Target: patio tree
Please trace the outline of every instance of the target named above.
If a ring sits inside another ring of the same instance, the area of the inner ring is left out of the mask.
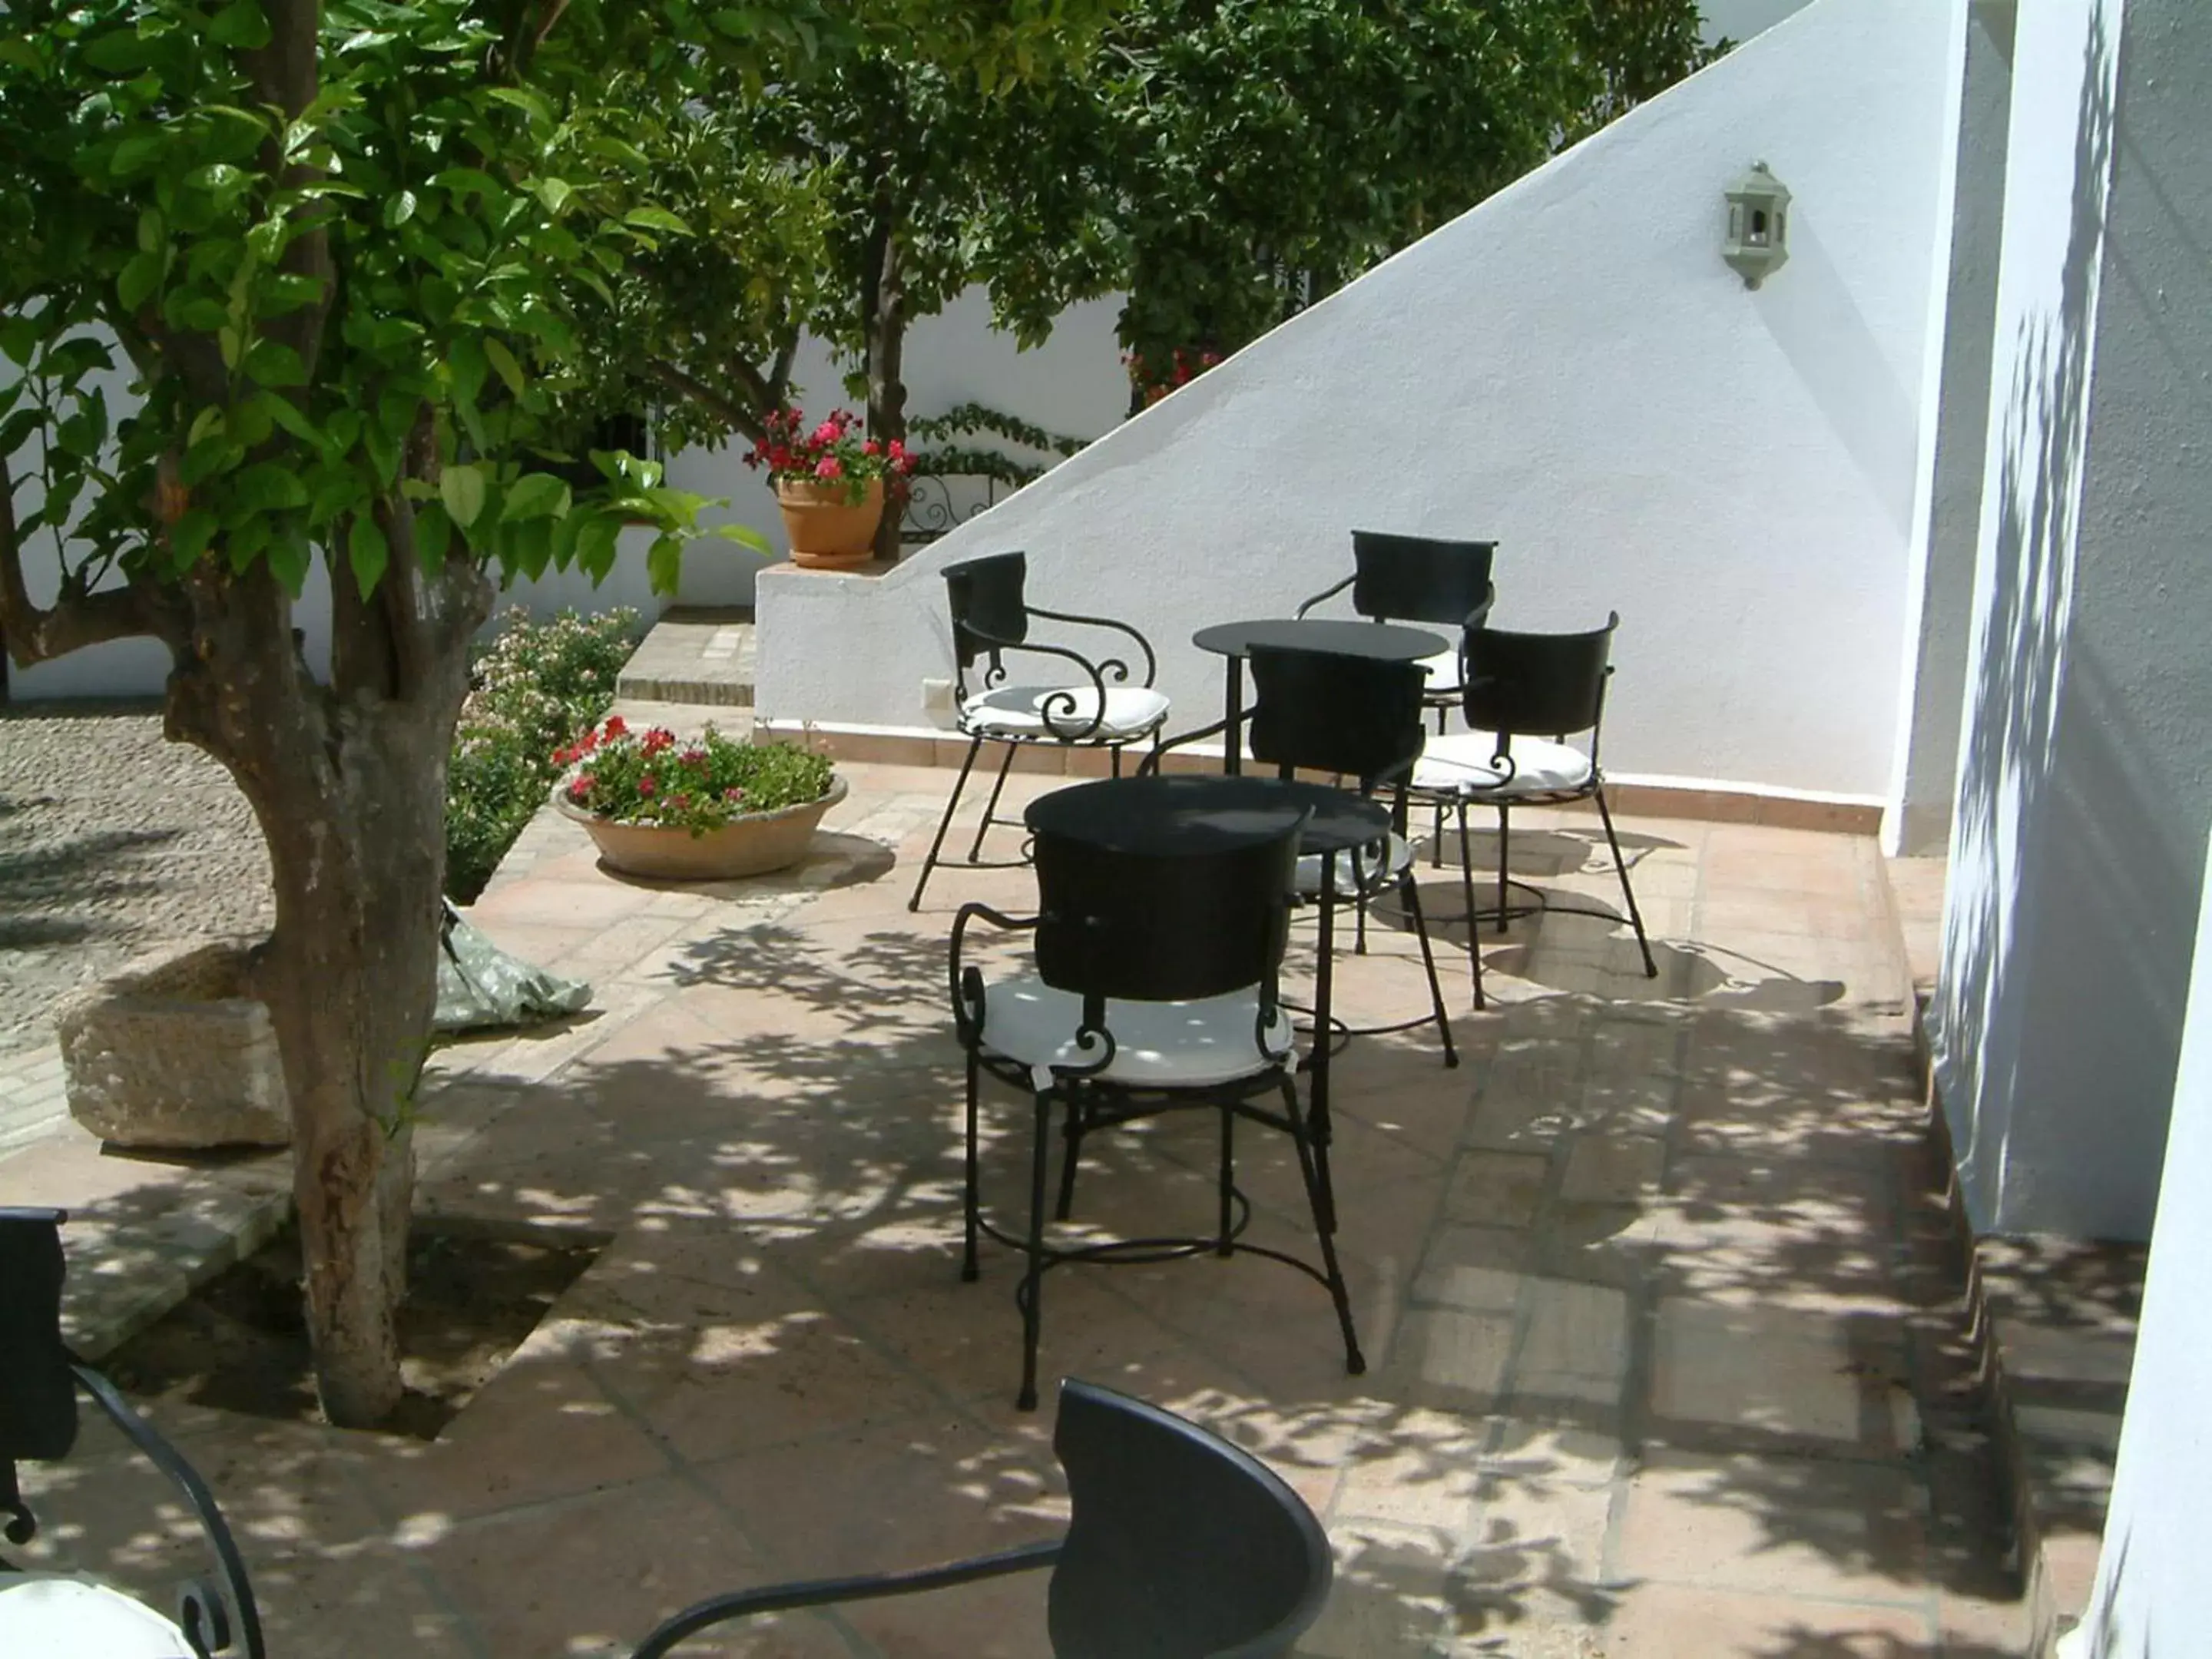
[[[556,471],[590,404],[580,341],[609,323],[616,276],[686,228],[661,204],[608,96],[610,67],[673,100],[707,67],[790,75],[846,37],[809,5],[603,8],[594,0],[15,0],[0,56],[0,633],[19,665],[130,636],[159,640],[171,654],[164,726],[223,763],[250,801],[270,853],[277,915],[258,984],[276,1025],[295,1121],[295,1181],[319,1389],[331,1421],[377,1422],[401,1395],[392,1312],[404,1290],[414,1091],[429,1033],[439,927],[444,767],[475,633],[501,578],[562,564],[604,575],[624,521],[654,526],[651,574],[667,586],[701,503],[628,454],[595,455],[602,483],[580,490]],[[1047,0],[1002,0],[995,34],[915,0],[878,0],[878,16],[955,57],[1033,39],[1052,27]],[[331,590],[329,662],[310,661],[295,623],[319,567]]]

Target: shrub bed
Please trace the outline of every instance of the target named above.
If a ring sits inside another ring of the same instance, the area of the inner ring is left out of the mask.
[[[619,670],[635,647],[641,627],[637,612],[625,608],[586,617],[567,611],[542,623],[518,607],[508,612],[497,635],[478,659],[456,731],[447,781],[446,891],[457,902],[468,903],[480,894],[505,854],[545,800],[562,768],[553,757],[593,728],[612,704]]]

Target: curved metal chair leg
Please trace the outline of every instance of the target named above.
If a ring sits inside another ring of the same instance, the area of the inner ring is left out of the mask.
[[[1486,1008],[1480,954],[1480,921],[1476,908],[1468,817],[1468,803],[1462,796],[1456,805],[1461,854],[1462,888],[1466,909],[1474,1007],[1479,1012]]]
[[[1018,745],[1006,742],[1004,756],[970,849],[969,860],[971,864],[980,862],[986,835],[996,820],[996,813],[1006,777]]]
[[[1367,1366],[1358,1343],[1348,1294],[1333,1240],[1333,1218],[1324,1217],[1324,1198],[1311,1138],[1300,1109],[1294,1080],[1286,1075],[1282,1085],[1285,1111],[1312,1212],[1328,1288],[1346,1346],[1347,1374],[1364,1375]]]
[[[980,735],[973,738],[921,872],[908,907],[910,912],[918,911],[928,878],[938,864],[945,836],[983,740]]]
[[[1647,978],[1656,978],[1658,973],[1609,811],[1603,788],[1601,785],[1595,792],[1595,798],[1616,867],[1632,923],[1639,945]]]
[[[1043,1234],[1048,1162],[1050,1115],[1053,1096],[1048,1091],[1036,1095],[1030,1211],[1026,1247],[1026,1273],[1018,1298],[1023,1316],[1024,1351],[1022,1382],[1016,1402],[1018,1410],[1033,1411],[1037,1406],[1036,1373],[1041,1334],[1041,1301],[1044,1258]]]
[[[979,1276],[978,1243],[980,1202],[979,1152],[979,1063],[977,1051],[971,1047],[967,1054],[966,1076],[964,1200],[963,1204],[964,1243],[961,1277],[963,1282],[975,1282]]]
[[[1502,935],[1507,933],[1509,927],[1509,868],[1510,809],[1502,800],[1498,806],[1499,842],[1498,908],[1497,931]]]
[[[1440,1034],[1447,1069],[1457,1067],[1458,1055],[1442,996],[1430,939],[1417,886],[1409,865],[1401,879],[1401,899],[1412,918],[1431,997],[1433,1016]]]

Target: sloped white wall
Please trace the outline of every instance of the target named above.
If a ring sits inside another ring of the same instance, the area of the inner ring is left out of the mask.
[[[896,727],[923,725],[921,681],[950,670],[939,568],[963,556],[1024,548],[1040,604],[1124,616],[1154,637],[1181,725],[1210,719],[1218,706],[1219,667],[1187,643],[1199,624],[1288,611],[1347,570],[1352,526],[1498,538],[1501,623],[1536,628],[1586,626],[1622,612],[1607,754],[1617,772],[1880,799],[1889,786],[1931,280],[1940,268],[1937,222],[1951,38],[1962,21],[1952,0],[1823,0],[1407,251],[879,580],[773,569],[761,576],[760,706],[771,718]],[[1796,192],[1790,264],[1753,293],[1719,259],[1723,185],[1761,158]]]

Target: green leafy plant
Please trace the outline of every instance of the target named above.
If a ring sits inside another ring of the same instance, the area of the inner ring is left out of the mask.
[[[1052,463],[1023,461],[1000,449],[963,441],[981,435],[1059,459],[1071,457],[1087,446],[1088,440],[1052,433],[988,406],[969,402],[934,416],[916,417],[908,423],[908,434],[925,447],[914,451],[914,471],[918,475],[939,477],[987,477],[1017,489],[1042,477]]]
[[[455,902],[470,903],[480,894],[502,858],[542,804],[560,769],[551,753],[592,728],[612,703],[621,668],[635,646],[640,620],[634,610],[620,609],[588,617],[566,611],[544,623],[517,607],[476,665],[447,766],[446,892]]]
[[[696,741],[679,740],[665,727],[636,732],[615,716],[552,757],[557,763],[573,769],[561,787],[565,799],[579,810],[617,822],[686,830],[696,838],[741,815],[771,811],[817,801],[830,791],[834,772],[828,758],[790,744],[739,744],[710,727]]]

